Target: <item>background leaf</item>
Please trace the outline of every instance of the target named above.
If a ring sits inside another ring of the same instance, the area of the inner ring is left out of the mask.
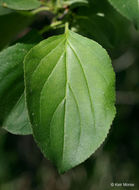
[[[60,8],[66,6],[76,7],[77,6],[87,5],[88,4],[88,0],[53,0],[54,7],[55,6],[56,6]]]
[[[90,15],[90,17],[86,16],[77,16],[74,23],[72,25],[72,29],[77,32],[89,38],[91,38],[100,43],[106,48],[108,49],[112,49],[113,47],[113,41],[115,34],[115,32],[113,24],[105,17],[97,15]],[[110,35],[107,35],[108,34]]]
[[[116,8],[116,10],[117,10],[123,15],[133,22],[138,29],[139,29],[139,1],[137,0],[109,0],[109,1],[114,8]]]
[[[92,39],[96,41],[104,47],[109,53],[111,57],[111,58],[115,58],[122,54],[124,50],[125,51],[131,40],[130,32],[131,30],[131,26],[132,26],[129,20],[128,20],[116,11],[106,0],[102,0],[101,5],[99,1],[95,0],[90,0],[89,5],[90,6],[79,7],[75,9],[75,14],[71,20],[71,24],[72,30],[82,35]]]
[[[14,106],[9,114],[5,120],[3,124],[3,128],[11,133],[16,134],[21,134],[23,135],[32,134],[32,130],[29,122],[27,108],[26,109],[24,94],[22,94],[15,106]]]
[[[0,15],[5,15],[11,13],[13,11],[10,9],[8,9],[0,6]]]
[[[41,1],[35,0],[0,0],[0,4],[4,6],[5,7],[12,9],[19,10],[29,10],[37,8],[41,5],[40,2]]]
[[[22,93],[23,95],[24,89],[23,68],[23,61],[24,57],[32,46],[34,45],[30,44],[23,44],[19,43],[17,44],[12,46],[4,50],[0,53],[0,105],[0,120],[2,127],[3,125],[2,124],[5,120],[4,127],[4,128],[11,132],[11,133],[22,134],[30,134],[31,130],[29,122],[27,117],[26,108],[24,104],[24,99]],[[22,98],[20,100],[20,98],[22,94]]]
[[[25,74],[26,88],[27,104],[35,138],[38,144],[45,156],[53,161],[58,168],[59,172],[63,172],[77,165],[85,160],[99,147],[106,137],[115,114],[115,110],[114,103],[115,99],[114,84],[115,78],[109,57],[104,49],[95,42],[70,31],[63,35],[53,37],[43,41],[38,45],[31,49],[25,60]]]
[[[67,5],[65,4],[69,5],[73,5],[75,4],[78,5],[76,4],[80,5],[84,4],[88,4],[88,0],[63,0],[63,4]]]

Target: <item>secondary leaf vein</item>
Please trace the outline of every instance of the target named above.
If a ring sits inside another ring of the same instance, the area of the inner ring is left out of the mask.
[[[89,88],[87,80],[86,75],[84,71],[83,67],[81,63],[81,61],[75,50],[69,41],[68,42],[68,43],[73,53],[77,59],[81,68],[85,81],[88,93],[90,102],[91,108],[93,119],[94,126],[96,129],[95,116],[95,112],[92,104],[92,100]]]
[[[43,62],[44,58],[45,59],[51,54],[63,43],[65,39],[63,40],[61,41],[63,42],[57,43],[59,44],[55,46],[55,48],[50,51],[47,55],[43,57],[33,72],[32,76],[33,78],[33,76],[37,71]]]

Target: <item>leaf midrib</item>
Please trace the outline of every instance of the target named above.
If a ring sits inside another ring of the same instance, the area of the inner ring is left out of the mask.
[[[49,124],[50,128],[51,128],[51,124],[54,114],[59,106],[63,101],[65,98],[64,111],[64,117],[63,134],[62,152],[61,158],[62,156],[61,163],[61,167],[64,160],[65,144],[65,133],[66,119],[67,101],[66,102],[67,95],[68,85],[70,85],[69,81],[68,80],[68,69],[67,52],[67,46],[69,46],[74,54],[78,61],[83,74],[87,89],[89,97],[90,103],[91,108],[93,125],[96,130],[95,115],[95,113],[90,92],[87,79],[83,67],[81,63],[81,61],[77,54],[75,50],[72,46],[69,40],[68,39],[68,34],[65,34],[66,38],[61,42],[63,43],[65,39],[65,50],[60,56],[57,62],[50,73],[41,90],[40,97],[40,123],[41,121],[41,100],[42,92],[45,86],[49,80],[53,73],[57,65],[61,58],[65,53],[66,57],[65,68],[66,75],[65,90],[65,96],[60,101],[57,105],[54,112],[53,112],[50,123]],[[80,120],[80,127],[79,142],[78,149],[80,145],[81,133],[81,118]],[[79,111],[78,105],[79,104],[75,101],[78,111]],[[53,49],[55,50],[59,45],[59,44]],[[44,57],[46,57],[52,52],[50,52]],[[51,135],[49,132],[49,137],[51,137]],[[80,116],[80,111],[79,114]],[[49,130],[51,131],[51,129]],[[35,70],[36,72],[36,69]]]

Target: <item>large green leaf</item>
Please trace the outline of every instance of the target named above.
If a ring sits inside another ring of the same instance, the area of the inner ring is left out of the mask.
[[[35,139],[45,156],[54,162],[60,172],[63,172],[79,164],[89,157],[102,143],[106,137],[115,114],[115,106],[114,108],[115,96],[114,88],[115,82],[115,78],[110,59],[105,50],[100,45],[95,42],[68,30],[64,35],[55,36],[43,41],[39,44],[30,50],[25,60],[25,77],[26,89],[27,105],[29,112],[30,120],[32,124]]]
[[[5,7],[12,9],[19,10],[29,10],[34,9],[40,6],[40,1],[36,0],[0,0],[0,4]]]
[[[29,122],[27,116],[27,112],[25,107],[23,93],[24,93],[24,89],[23,68],[23,61],[24,57],[32,46],[34,45],[30,44],[23,44],[19,43],[17,44],[12,46],[4,50],[0,53],[0,121],[2,126],[10,132],[15,134],[30,134],[31,130]]]
[[[139,0],[109,0],[109,1],[112,5],[113,6],[124,16],[126,17],[134,23],[136,27],[137,26],[139,29]]]

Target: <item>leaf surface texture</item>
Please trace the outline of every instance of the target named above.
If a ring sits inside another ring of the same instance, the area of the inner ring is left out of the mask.
[[[100,45],[93,41],[77,34],[69,30],[65,34],[49,38],[43,41],[36,46],[32,48],[26,57],[25,62],[25,72],[26,94],[27,105],[35,139],[45,156],[54,162],[60,172],[64,172],[84,161],[100,146],[106,137],[115,114],[115,109],[114,105],[115,99],[115,77],[110,59],[105,50]]]

